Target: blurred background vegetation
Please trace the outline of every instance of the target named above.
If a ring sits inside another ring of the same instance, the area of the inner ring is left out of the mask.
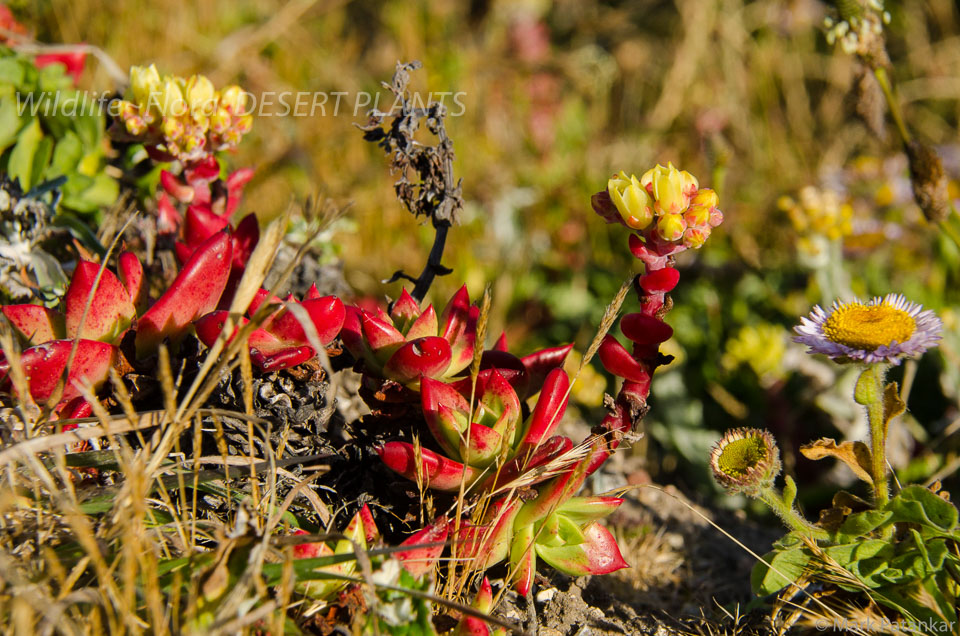
[[[379,83],[390,78],[397,60],[422,60],[425,70],[413,76],[414,91],[460,93],[447,122],[467,203],[460,226],[451,232],[444,261],[455,273],[436,281],[431,298],[441,303],[464,281],[475,298],[489,281],[494,292],[491,334],[503,329],[519,354],[540,346],[575,341],[581,353],[591,341],[603,310],[621,283],[639,269],[627,251],[625,229],[606,225],[590,209],[589,198],[615,170],[641,173],[656,162],[672,161],[719,191],[726,220],[702,251],[681,255],[682,279],[669,320],[677,334],[665,347],[677,360],[656,377],[646,437],[634,450],[646,474],[710,494],[706,450],[726,427],[748,425],[770,427],[783,445],[787,466],[809,488],[851,476],[797,457],[796,447],[819,436],[862,437],[865,425],[850,397],[854,375],[803,354],[788,331],[812,305],[855,293],[862,297],[898,292],[939,312],[946,325],[943,347],[893,374],[910,385],[909,407],[892,459],[906,480],[956,476],[960,442],[960,321],[957,248],[927,223],[911,200],[906,164],[895,134],[877,135],[857,115],[879,107],[875,93],[859,79],[858,61],[825,43],[823,21],[831,8],[815,0],[631,0],[596,2],[577,0],[438,0],[146,1],[40,0],[10,4],[42,42],[85,42],[102,47],[123,67],[154,62],[164,73],[206,73],[218,86],[236,81],[256,96],[272,91],[324,92],[331,96],[324,115],[257,117],[253,131],[231,163],[258,169],[243,206],[265,221],[316,192],[351,206],[325,246],[325,258],[343,260],[346,278],[359,295],[396,296],[401,283],[381,284],[394,270],[420,271],[434,235],[398,205],[381,151],[361,138],[365,107],[355,110],[359,92],[380,92],[382,109],[391,101]],[[960,175],[960,14],[950,0],[907,0],[894,4],[887,34],[894,76],[910,128],[942,152],[952,179]],[[599,369],[580,381],[574,398],[587,422],[600,421],[602,391],[616,392]],[[99,91],[113,86],[106,72],[90,63],[80,86]],[[346,93],[334,115],[335,92]]]

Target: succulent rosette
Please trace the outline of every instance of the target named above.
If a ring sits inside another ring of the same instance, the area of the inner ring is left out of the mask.
[[[266,373],[298,365],[314,357],[316,353],[297,313],[290,308],[295,305],[302,308],[313,327],[319,344],[325,347],[334,341],[339,333],[345,319],[345,307],[337,296],[322,296],[313,284],[302,301],[298,301],[291,295],[284,301],[270,295],[269,291],[260,288],[246,312],[248,317],[240,317],[230,338],[234,337],[237,329],[248,323],[264,302],[278,304],[278,308],[264,323],[249,335],[248,346],[252,363]],[[205,315],[194,322],[198,338],[210,348],[224,328],[229,314],[227,310],[218,310]]]
[[[471,306],[467,289],[464,285],[454,295],[438,317],[432,304],[422,310],[414,298],[405,289],[388,313],[379,308],[369,311],[355,307],[348,307],[342,334],[343,345],[362,363],[362,368],[368,379],[387,379],[405,387],[416,390],[419,386],[421,376],[438,379],[450,379],[465,369],[473,359],[476,342],[476,326],[479,310],[476,306]],[[379,384],[374,380],[370,385]]]
[[[133,347],[136,352],[127,352],[131,359],[149,357],[164,340],[175,345],[186,335],[193,321],[216,308],[228,281],[232,253],[231,236],[220,231],[197,246],[169,288],[147,308],[142,264],[134,254],[125,251],[118,258],[118,276],[106,268],[101,273],[99,264],[83,260],[77,265],[63,301],[63,313],[33,304],[7,305],[0,308],[24,347],[21,360],[33,399],[45,403],[54,395],[55,387],[66,368],[67,374],[64,392],[55,407],[58,412],[78,417],[89,413],[89,407],[80,396],[79,386],[85,383],[95,389],[107,379],[110,367],[118,360],[118,346],[129,329],[134,330]],[[0,391],[10,392],[9,364],[5,357],[0,363]],[[75,338],[77,345],[72,364],[67,368]]]
[[[469,487],[482,478],[487,486],[507,482],[569,450],[573,444],[567,437],[551,436],[564,414],[568,398],[569,380],[565,372],[558,368],[547,375],[536,406],[529,417],[523,420],[520,400],[512,386],[497,369],[483,370],[477,378],[474,410],[471,422],[470,400],[471,386],[469,382],[460,382],[456,386],[426,377],[421,379],[420,396],[425,421],[443,454],[400,441],[389,442],[378,451],[387,467],[412,480],[421,480],[425,487],[445,491],[457,491],[462,481]]]
[[[532,587],[538,559],[569,575],[605,574],[627,567],[614,537],[599,521],[617,509],[623,502],[622,498],[606,496],[574,497],[588,474],[587,467],[594,462],[592,453],[537,487],[537,495],[528,501],[500,498],[488,508],[481,525],[467,525],[461,529],[461,549],[458,556],[471,560],[474,569],[485,570],[505,560],[509,561],[512,577],[511,582],[520,594],[527,595]]]
[[[929,348],[935,346],[941,337],[942,322],[932,310],[926,310],[898,294],[890,294],[882,298],[876,297],[866,303],[857,300],[849,302],[836,301],[828,311],[816,305],[809,317],[801,318],[801,324],[795,328],[795,342],[807,345],[809,353],[824,354],[835,360],[861,362],[866,364],[883,363],[898,365],[904,357],[919,357]]]

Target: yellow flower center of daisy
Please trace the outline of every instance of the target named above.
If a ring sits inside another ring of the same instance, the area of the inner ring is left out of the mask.
[[[872,351],[881,346],[888,346],[894,341],[902,343],[908,340],[916,330],[916,321],[906,312],[886,304],[866,305],[859,303],[850,303],[838,307],[825,321],[822,328],[824,335],[833,342],[857,349]]]
[[[768,460],[768,449],[764,440],[758,436],[751,436],[746,438],[733,440],[724,445],[717,461],[719,471],[731,478],[743,478],[749,470]]]

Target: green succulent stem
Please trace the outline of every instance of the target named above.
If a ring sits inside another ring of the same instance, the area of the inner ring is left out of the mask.
[[[801,533],[815,540],[829,539],[827,531],[812,524],[799,513],[793,506],[786,503],[781,493],[775,487],[761,488],[759,497],[784,523],[790,529]]]
[[[866,367],[858,378],[855,391],[855,400],[866,408],[870,430],[871,452],[871,474],[873,485],[875,505],[879,508],[889,502],[889,495],[886,465],[886,428],[883,397],[885,376],[887,369],[887,365],[877,364]]]

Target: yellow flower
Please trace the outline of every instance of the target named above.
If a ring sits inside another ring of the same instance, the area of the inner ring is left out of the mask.
[[[676,169],[671,162],[666,168],[659,164],[644,174],[641,179],[641,183],[645,188],[652,186],[653,195],[659,204],[662,211],[666,214],[674,214],[683,212],[689,204],[691,192],[695,192],[699,186],[697,179],[688,172]]]
[[[186,85],[186,98],[190,108],[191,113],[196,117],[198,115],[208,116],[212,114],[216,107],[216,91],[211,81],[206,77],[202,75],[193,75],[188,81]]]
[[[686,229],[686,224],[681,214],[665,214],[659,218],[657,225],[657,231],[661,238],[666,241],[676,241],[682,238]]]
[[[130,70],[130,84],[133,97],[135,102],[141,105],[148,104],[152,95],[159,92],[161,87],[161,80],[157,68],[152,64],[148,67],[132,66]]]
[[[608,194],[628,227],[638,230],[642,230],[649,226],[654,216],[652,199],[634,175],[627,177],[625,173],[621,171],[620,175],[616,175],[608,181]]]

